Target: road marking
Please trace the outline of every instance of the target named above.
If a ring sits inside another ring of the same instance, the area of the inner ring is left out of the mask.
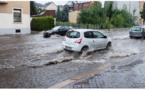
[[[83,74],[77,76],[64,81],[53,86],[49,87],[50,88],[60,88],[65,86],[78,80],[91,75],[92,74],[96,73],[107,68],[111,66],[111,63],[107,63],[109,64],[106,64],[98,68],[96,68],[96,69]]]

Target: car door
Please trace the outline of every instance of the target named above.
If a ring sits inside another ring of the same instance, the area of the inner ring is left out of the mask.
[[[66,34],[69,29],[70,31],[70,27],[69,26],[65,26],[64,35]]]
[[[92,31],[88,31],[84,32],[84,35],[85,39],[84,44],[89,46],[89,48],[91,48],[95,49],[96,47],[95,42],[93,38],[93,34]]]
[[[65,26],[63,26],[59,28],[58,34],[60,35],[64,35],[65,30]]]
[[[101,33],[97,31],[93,31],[93,35],[94,39],[93,37],[96,49],[104,49],[106,47],[107,43],[107,38],[105,37],[106,36]]]

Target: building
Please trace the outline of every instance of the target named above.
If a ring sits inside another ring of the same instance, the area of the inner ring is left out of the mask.
[[[78,20],[79,16],[80,10],[90,8],[91,6],[94,2],[92,1],[69,1],[64,5],[64,9],[66,7],[68,7],[70,11],[69,14],[69,22],[73,23],[77,23],[80,21]]]
[[[95,2],[91,1],[69,1],[64,5],[64,9],[65,7],[69,7],[69,10],[72,11],[81,11],[79,10],[90,8],[90,6]]]
[[[133,15],[133,10],[136,10],[135,15],[136,17],[137,15],[137,20],[135,22],[136,24],[141,25],[143,24],[143,20],[140,16],[140,11],[142,11],[143,7],[143,5],[144,1],[113,1],[113,6],[114,10],[115,8],[119,9],[123,9],[124,5],[126,7],[129,12]]]
[[[30,1],[0,1],[0,35],[11,34],[27,34],[31,33],[30,26]]]
[[[79,10],[90,8],[90,7],[93,3],[93,1],[89,1],[85,2],[79,2],[75,4],[74,5],[73,10],[76,11],[81,11]]]
[[[80,12],[81,11],[71,11],[73,12],[69,12],[69,22],[74,23],[78,23],[79,21],[78,20]]]
[[[49,16],[53,16],[51,17],[55,18],[55,10],[44,10],[46,11],[42,12],[38,15],[34,15],[31,17],[38,17]]]
[[[57,6],[54,2],[51,2],[47,3],[44,5],[46,11],[47,10],[55,10],[55,14],[57,11]]]

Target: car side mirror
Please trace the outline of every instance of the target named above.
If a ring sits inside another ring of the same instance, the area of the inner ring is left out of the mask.
[[[104,36],[104,38],[107,38],[107,36]]]

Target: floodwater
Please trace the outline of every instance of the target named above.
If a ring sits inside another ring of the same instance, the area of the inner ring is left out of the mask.
[[[14,68],[24,66],[35,66],[43,65],[54,62],[54,63],[61,62],[64,60],[73,60],[73,62],[76,58],[78,62],[79,59],[81,63],[82,61],[81,59],[94,61],[97,56],[97,58],[96,63],[99,60],[104,60],[104,61],[114,57],[124,57],[132,55],[138,53],[143,45],[141,44],[143,41],[139,39],[135,39],[133,40],[129,39],[128,32],[128,31],[123,30],[119,31],[115,30],[113,31],[101,31],[104,33],[112,39],[112,46],[111,50],[105,50],[85,52],[83,54],[79,54],[74,52],[65,52],[62,47],[62,43],[63,37],[62,37],[58,35],[51,36],[50,38],[43,38],[42,33],[42,32],[37,34],[29,35],[14,35],[0,36],[0,69],[7,68]]]
[[[2,84],[1,82],[0,87],[47,87],[53,85],[53,84],[61,81],[62,80],[62,76],[64,81],[65,77],[70,76],[76,73],[77,74],[80,68],[86,65],[87,64],[93,64],[96,66],[95,64],[100,65],[114,59],[120,59],[128,57],[139,54],[145,52],[144,47],[145,49],[145,41],[140,38],[132,39],[130,39],[128,33],[129,29],[115,30],[117,29],[109,31],[107,30],[99,30],[102,32],[112,39],[112,46],[110,50],[101,50],[95,51],[91,50],[83,53],[82,54],[74,52],[68,52],[64,51],[62,47],[62,43],[63,37],[62,37],[58,35],[54,35],[49,38],[43,38],[43,32],[37,33],[38,34],[24,35],[8,35],[0,36],[0,72],[7,70],[8,70],[3,76],[2,72],[0,75],[0,81],[4,83]],[[33,77],[32,78],[33,73],[35,76],[36,72],[32,70],[33,71],[26,70],[26,68],[43,67],[47,66],[47,69],[46,69],[42,69],[41,71],[37,72],[39,78],[41,75],[44,77],[42,79],[38,78],[38,81],[33,80],[34,78],[38,77],[37,76]],[[10,78],[15,77],[19,78],[17,85],[15,84],[9,83],[8,81]],[[19,83],[23,79],[21,78],[25,77],[24,79],[26,79],[26,77],[31,80],[29,82],[33,83],[36,82],[38,83],[33,85],[27,84],[26,85],[27,80],[25,80],[20,84]],[[12,71],[16,71],[17,72],[19,72],[18,75],[15,74],[11,76],[5,76],[4,80],[4,75],[7,75],[10,73],[12,74]],[[61,76],[61,74],[69,70],[69,73],[64,73],[66,74]],[[40,84],[40,80],[41,81],[44,80],[43,85]],[[46,73],[40,74],[40,72],[44,70],[45,72]],[[20,68],[24,68],[25,69],[18,70],[16,69]],[[45,79],[50,79],[46,83]],[[44,75],[49,75],[49,77],[47,77],[43,76]],[[60,75],[57,79],[56,75]],[[83,69],[82,72],[86,70],[88,69]],[[90,66],[89,66],[89,68],[94,68]],[[69,64],[65,62],[70,62]],[[46,70],[50,71],[48,73]],[[25,75],[24,75],[25,73],[29,73]],[[23,72],[22,74],[22,70],[24,70]],[[56,76],[55,78],[53,77]]]

